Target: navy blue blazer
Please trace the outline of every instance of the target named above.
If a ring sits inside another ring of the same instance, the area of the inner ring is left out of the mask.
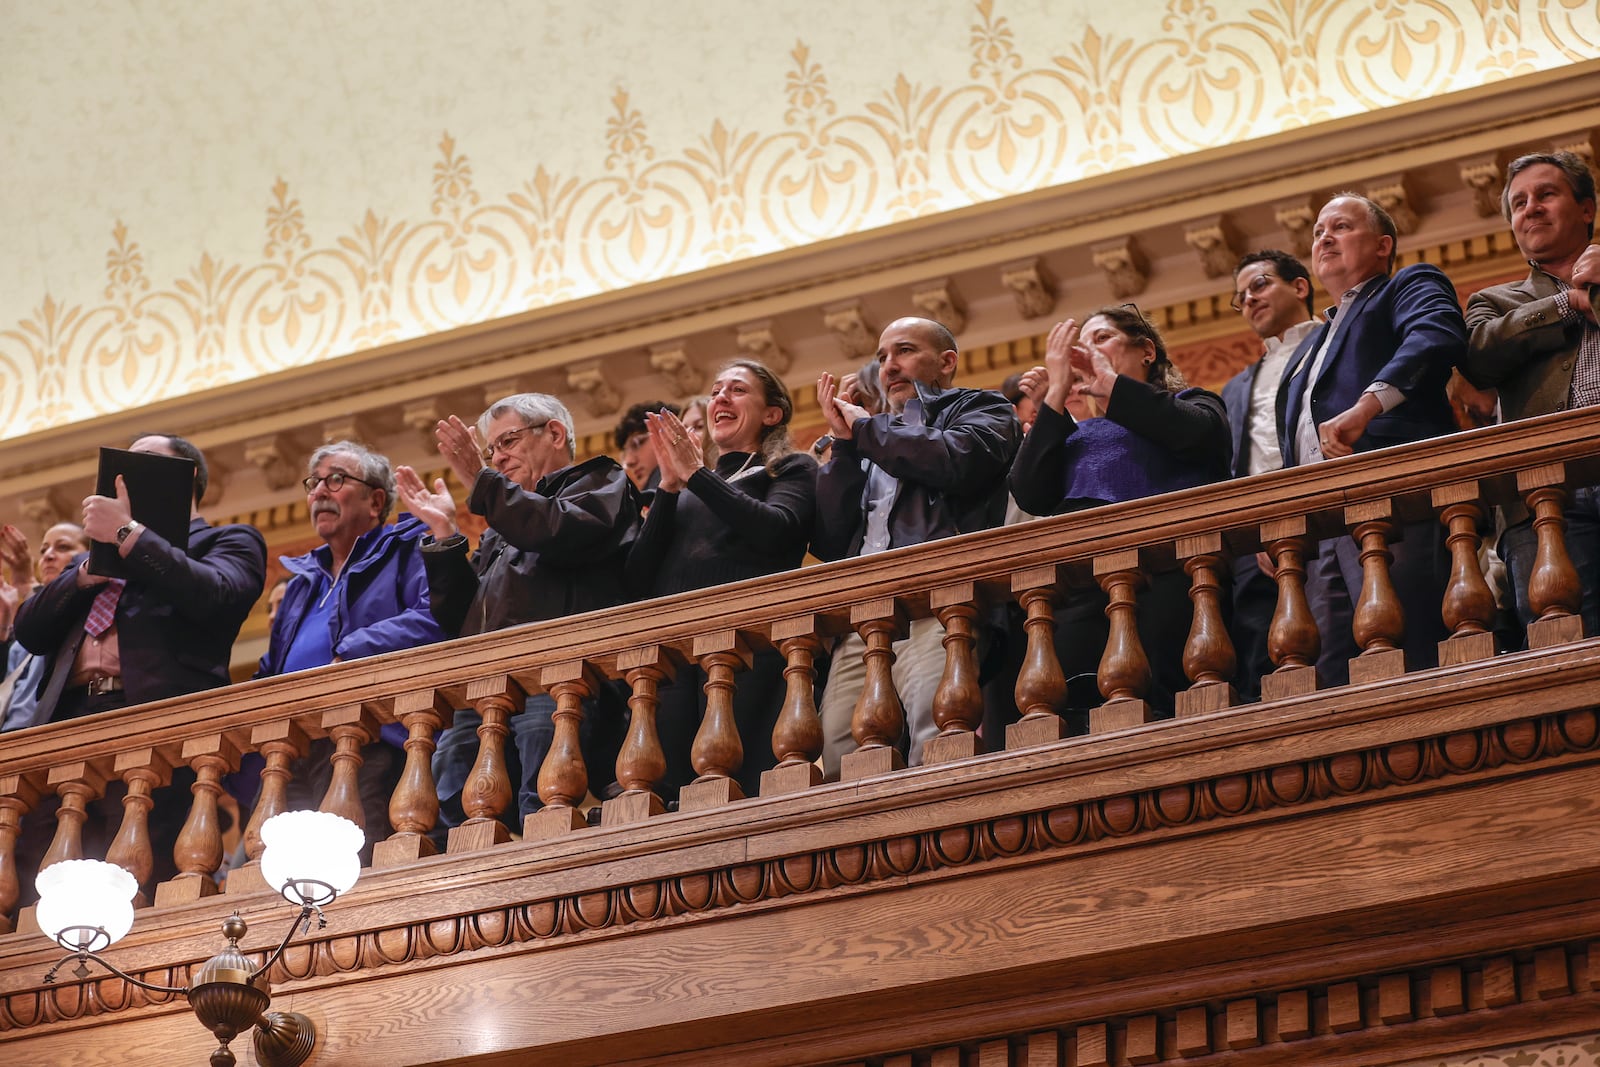
[[[1247,476],[1249,459],[1248,423],[1254,384],[1261,367],[1262,360],[1258,359],[1228,381],[1223,387],[1220,394],[1226,410],[1232,447],[1231,476],[1236,477]]]
[[[211,526],[199,518],[191,520],[187,547],[172,545],[146,527],[124,561],[128,580],[116,607],[117,640],[123,680],[129,705],[227,685],[232,644],[265,583],[266,545],[256,528],[244,525]],[[16,637],[34,654],[52,656],[51,669],[41,684],[40,722],[50,721],[84,635],[83,627],[99,587],[77,588],[77,565],[87,553],[18,608]]]
[[[1374,418],[1354,447],[1359,452],[1437,436],[1457,430],[1445,392],[1452,369],[1466,358],[1467,330],[1453,285],[1436,266],[1416,263],[1364,290],[1344,314],[1316,385],[1306,390],[1310,367],[1330,325],[1325,325],[1312,333],[1294,354],[1277,427],[1286,467],[1299,463],[1293,431],[1303,405],[1309,403],[1315,426],[1352,407],[1371,383],[1380,380],[1401,390],[1406,402]]]

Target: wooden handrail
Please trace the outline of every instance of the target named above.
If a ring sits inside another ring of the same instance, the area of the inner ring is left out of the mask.
[[[771,644],[790,648],[797,632],[839,633],[885,612],[963,619],[973,607],[1013,598],[1013,578],[1126,587],[1145,569],[1172,570],[1189,558],[1224,559],[1284,541],[1274,530],[1295,526],[1309,539],[1345,531],[1351,515],[1384,512],[1406,521],[1433,515],[1461,539],[1472,539],[1461,505],[1537,504],[1547,527],[1558,518],[1562,486],[1600,481],[1600,412],[1575,411],[1472,432],[875,555],[173,699],[26,731],[0,739],[0,794],[25,798],[60,793],[69,817],[107,781],[150,776],[145,767],[190,766],[202,775],[201,805],[191,819],[184,869],[195,873],[212,859],[216,778],[245,751],[273,751],[274,771],[288,758],[283,738],[331,736],[346,721],[390,722],[425,711],[412,733],[420,742],[443,708],[483,702],[489,692],[551,691],[570,711],[599,678],[624,679],[639,666],[640,649],[710,664],[714,672],[731,673],[733,649]],[[1142,656],[1128,616],[1100,669],[1122,704],[1139,704],[1135,677]],[[547,766],[540,780],[566,811],[582,794],[582,768]],[[940,717],[946,759],[966,754],[975,708]],[[970,650],[958,639],[947,658],[956,691],[968,688]],[[401,831],[413,839],[433,813],[410,797],[397,801],[409,815]],[[702,775],[722,780],[731,770],[718,758],[701,767]],[[497,794],[471,810],[488,819],[504,807]],[[1558,557],[1546,561],[1551,575],[1563,575],[1558,538],[1545,537]],[[1196,583],[1215,583],[1210,563],[1189,570]],[[1376,554],[1383,538],[1365,521],[1358,525]],[[365,726],[345,739],[350,756],[369,731]],[[70,826],[51,854],[72,854]],[[1212,624],[1190,638],[1215,642]],[[1199,684],[1225,681],[1208,669]],[[509,716],[515,699],[495,696]],[[1550,600],[1558,615],[1569,597]],[[1124,593],[1119,611],[1134,610]],[[1207,662],[1226,660],[1210,649]],[[800,789],[816,781],[802,773]],[[574,829],[583,820],[561,816]]]

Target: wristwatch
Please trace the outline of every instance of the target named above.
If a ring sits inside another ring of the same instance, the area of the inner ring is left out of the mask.
[[[129,522],[118,528],[115,534],[116,542],[119,546],[125,543],[127,539],[143,528],[143,524],[135,520],[130,520]]]

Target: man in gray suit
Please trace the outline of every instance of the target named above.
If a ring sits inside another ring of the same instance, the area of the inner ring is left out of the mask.
[[[1510,163],[1501,206],[1530,269],[1526,279],[1483,289],[1470,297],[1465,315],[1471,338],[1464,373],[1476,386],[1499,388],[1504,421],[1600,404],[1600,326],[1593,300],[1600,292],[1600,246],[1593,243],[1596,202],[1595,178],[1581,158],[1569,152],[1525,155]],[[1590,637],[1600,632],[1600,485],[1575,488],[1566,511],[1568,548],[1581,580],[1583,629]],[[1532,620],[1528,600],[1528,582],[1537,543],[1526,507],[1518,503],[1504,508],[1506,527],[1498,549],[1511,577],[1519,618],[1525,625]]]

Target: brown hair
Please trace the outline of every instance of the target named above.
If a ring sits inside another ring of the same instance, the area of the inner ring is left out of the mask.
[[[763,427],[758,449],[765,467],[771,471],[779,460],[796,451],[789,433],[789,424],[793,415],[793,400],[787,388],[779,377],[759,360],[740,358],[727,362],[718,371],[718,377],[732,369],[743,369],[752,374],[761,387],[765,405],[779,408],[782,414],[778,424]]]
[[[1174,394],[1188,387],[1189,383],[1171,361],[1160,333],[1135,304],[1130,304],[1104,306],[1094,311],[1083,320],[1085,324],[1094,317],[1104,317],[1133,343],[1149,342],[1156,358],[1148,369],[1146,381],[1160,389]]]

